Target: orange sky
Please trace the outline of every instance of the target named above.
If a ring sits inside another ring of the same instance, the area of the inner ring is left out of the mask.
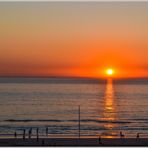
[[[0,9],[0,76],[71,76],[104,77],[106,68],[115,68],[115,73],[114,77],[148,77],[148,62],[147,58],[148,52],[148,41],[147,43],[148,35],[148,2],[103,2],[49,2],[1,2]]]

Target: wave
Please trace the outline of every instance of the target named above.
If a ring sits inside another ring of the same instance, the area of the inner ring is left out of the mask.
[[[148,119],[142,118],[138,118],[140,119],[130,119],[128,120],[132,120],[143,121],[148,121]]]
[[[78,122],[78,120],[60,120],[46,119],[7,119],[9,120],[4,120],[4,122]],[[83,120],[79,120],[84,123],[90,122],[103,123],[107,123],[122,124],[127,124],[132,122],[126,121],[119,121],[105,120],[100,120],[86,119],[81,119]]]
[[[3,121],[7,122],[62,122],[62,120],[56,120],[42,119],[21,119],[23,120],[19,119],[10,119],[6,120]]]

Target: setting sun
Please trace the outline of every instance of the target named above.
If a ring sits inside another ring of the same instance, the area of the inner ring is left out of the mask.
[[[107,69],[106,72],[107,75],[113,75],[114,71],[113,69]]]

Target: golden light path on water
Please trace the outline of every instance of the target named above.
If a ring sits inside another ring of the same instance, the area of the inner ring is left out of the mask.
[[[103,120],[107,121],[108,122],[104,123],[104,127],[107,129],[110,134],[106,137],[108,138],[112,138],[113,136],[111,135],[115,133],[111,130],[115,127],[115,124],[113,123],[116,119],[116,106],[114,94],[113,84],[112,79],[108,79],[107,81],[105,94],[104,101],[104,107],[103,116]]]

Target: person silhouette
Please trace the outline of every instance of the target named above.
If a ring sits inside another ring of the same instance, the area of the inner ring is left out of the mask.
[[[125,136],[120,130],[120,138],[124,138]]]
[[[31,139],[32,129],[32,127],[29,131],[29,139]]]
[[[23,133],[23,139],[25,139],[25,135],[26,131],[24,128]]]
[[[99,144],[102,144],[101,136],[99,136]]]
[[[42,140],[42,146],[46,145],[45,144],[44,140]]]
[[[140,137],[140,133],[137,133],[137,134],[136,138],[139,139]]]
[[[32,135],[32,128],[30,128],[30,132]]]
[[[17,134],[15,130],[14,137],[17,138]]]
[[[39,130],[39,128],[36,129],[37,136],[37,140],[38,142],[39,134],[38,136]]]
[[[46,136],[48,136],[48,127],[46,127]]]

